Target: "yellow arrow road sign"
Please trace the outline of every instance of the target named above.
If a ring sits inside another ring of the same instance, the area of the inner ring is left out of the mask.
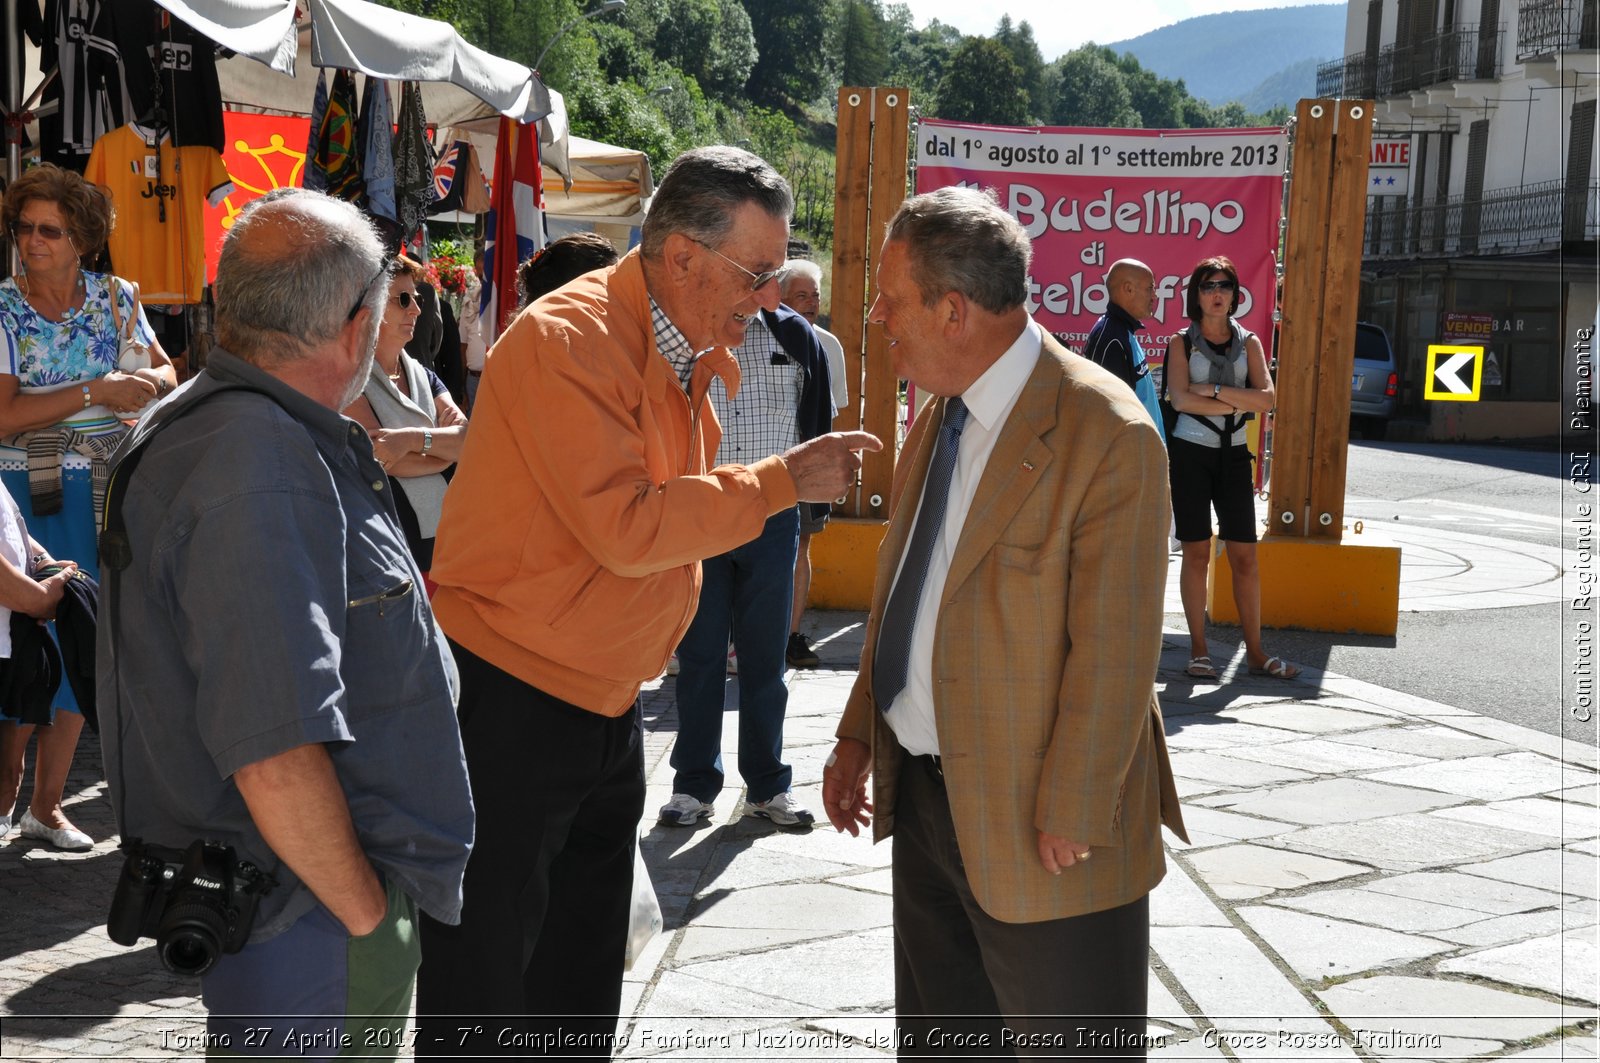
[[[1429,345],[1427,352],[1427,377],[1425,389],[1425,399],[1439,401],[1478,401],[1480,397],[1484,359],[1482,346]]]

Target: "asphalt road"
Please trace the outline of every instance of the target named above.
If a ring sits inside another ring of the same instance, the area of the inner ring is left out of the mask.
[[[1597,737],[1596,722],[1580,723],[1568,715],[1562,699],[1564,605],[1553,604],[1442,612],[1401,612],[1395,638],[1296,631],[1268,632],[1264,640],[1269,652],[1412,694],[1593,745]],[[1347,518],[1414,523],[1551,546],[1562,545],[1562,508],[1565,473],[1560,452],[1491,447],[1356,442],[1351,445],[1347,474]],[[1239,642],[1238,628],[1213,624],[1216,637]],[[1182,627],[1182,615],[1168,615],[1168,624]]]

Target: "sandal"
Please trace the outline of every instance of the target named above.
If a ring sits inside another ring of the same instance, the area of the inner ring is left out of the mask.
[[[1268,677],[1283,680],[1292,680],[1298,677],[1301,671],[1299,667],[1291,664],[1276,656],[1272,656],[1261,667],[1251,665],[1248,670],[1250,675]]]
[[[1186,674],[1191,677],[1201,679],[1216,679],[1218,674],[1208,655],[1202,655],[1191,658],[1186,668]]]

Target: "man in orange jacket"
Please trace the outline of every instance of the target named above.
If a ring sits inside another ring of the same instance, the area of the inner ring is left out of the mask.
[[[828,434],[752,464],[712,467],[721,433],[706,394],[714,376],[736,395],[740,374],[733,355],[751,318],[779,303],[775,276],[785,257],[793,196],[781,176],[749,152],[718,146],[689,152],[674,162],[657,189],[638,249],[611,268],[588,274],[522,313],[493,348],[479,389],[472,425],[439,526],[433,574],[440,586],[433,603],[461,670],[460,719],[478,819],[460,926],[424,923],[418,996],[419,1054],[517,1053],[609,1056],[619,1007],[635,843],[645,792],[638,690],[661,671],[692,618],[700,586],[700,561],[756,538],[771,515],[802,502],[837,498],[856,477],[861,451],[882,446],[866,432]]]

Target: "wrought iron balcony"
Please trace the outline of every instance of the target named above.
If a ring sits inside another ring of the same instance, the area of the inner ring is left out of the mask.
[[[1436,85],[1457,81],[1493,79],[1498,71],[1502,39],[1505,34],[1503,26],[1489,34],[1481,34],[1477,29],[1455,29],[1408,44],[1392,44],[1380,50],[1377,67],[1377,90],[1383,96],[1403,94]]]
[[[1600,184],[1578,185],[1569,190],[1565,182],[1558,180],[1487,192],[1478,197],[1454,196],[1439,202],[1411,205],[1398,198],[1370,198],[1365,233],[1364,254],[1370,258],[1425,258],[1553,251],[1568,243],[1594,242],[1600,234]]]
[[[1375,67],[1365,53],[1354,53],[1318,66],[1316,89],[1319,98],[1372,98],[1375,94]]]
[[[1597,0],[1521,0],[1519,7],[1519,38],[1517,44],[1517,61],[1522,62],[1576,50],[1595,50],[1600,47],[1600,34],[1597,30]]]

